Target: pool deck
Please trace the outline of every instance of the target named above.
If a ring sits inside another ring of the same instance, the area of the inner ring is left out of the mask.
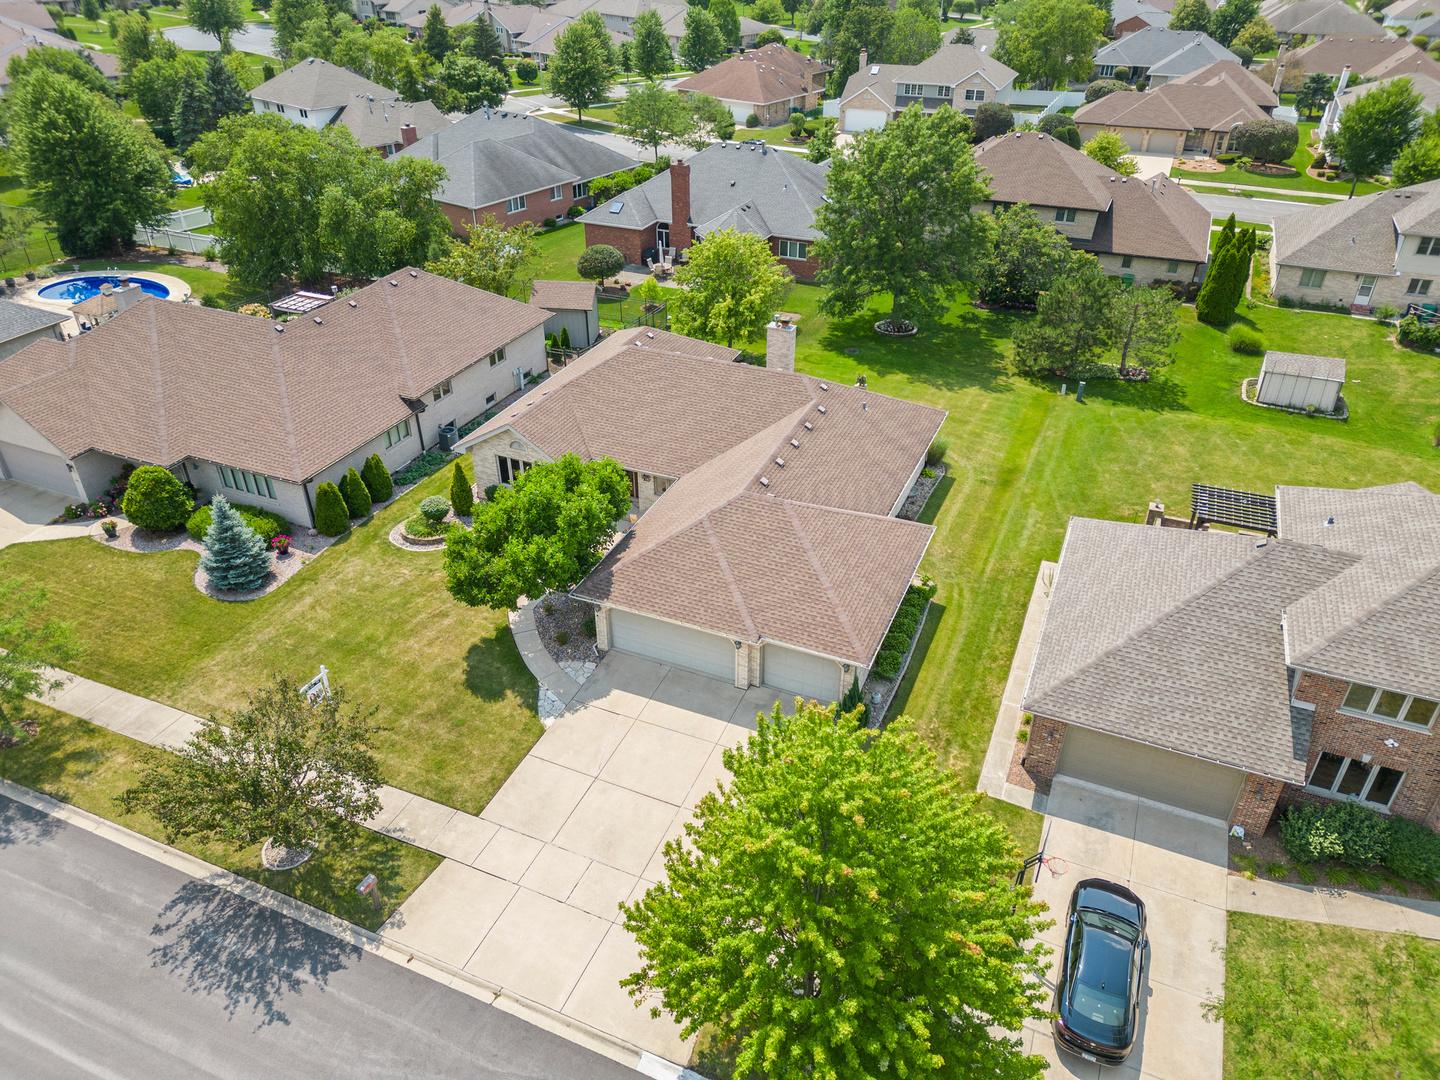
[[[13,298],[16,302],[65,315],[71,314],[72,301],[47,300],[39,295],[40,291],[76,278],[107,276],[103,270],[91,270],[82,272],[58,275],[54,278],[30,283]],[[158,283],[169,290],[169,301],[188,302],[191,295],[190,286],[182,279],[169,275],[146,270],[142,272],[127,272],[134,276]],[[71,322],[61,325],[67,337],[80,333],[78,324],[72,316]]]

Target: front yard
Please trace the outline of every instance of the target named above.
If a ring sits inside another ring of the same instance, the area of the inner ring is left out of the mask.
[[[1306,171],[1315,158],[1315,151],[1307,147],[1317,126],[1314,122],[1298,124],[1300,136],[1296,151],[1287,163],[1295,170],[1294,176],[1272,176],[1241,169],[1234,165],[1229,165],[1217,172],[1201,172],[1185,170],[1173,165],[1169,173],[1173,179],[1273,188],[1289,192],[1320,192],[1344,197],[1350,193],[1350,179],[1325,180],[1309,176]],[[1387,189],[1389,185],[1363,180],[1354,188],[1356,196]]]

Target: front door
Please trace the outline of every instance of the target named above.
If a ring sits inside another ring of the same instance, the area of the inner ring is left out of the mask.
[[[627,470],[626,474],[628,478],[630,486],[630,491],[632,500],[638,500],[639,494],[639,481],[637,472]]]
[[[1198,151],[1202,149],[1206,132],[1199,130],[1193,130],[1186,133],[1184,144],[1184,149],[1188,152]]]
[[[1377,275],[1363,275],[1354,300],[1354,306],[1370,307],[1374,288],[1377,282]]]
[[[657,224],[656,229],[656,243],[662,254],[670,244],[668,224]]]

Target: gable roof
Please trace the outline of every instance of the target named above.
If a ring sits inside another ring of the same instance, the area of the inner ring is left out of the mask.
[[[1340,112],[1360,98],[1374,91],[1388,86],[1398,78],[1409,79],[1413,91],[1421,95],[1421,108],[1423,113],[1432,113],[1440,108],[1440,80],[1424,73],[1386,78],[1347,87],[1335,96]]]
[[[1181,131],[1200,130],[1227,131],[1237,123],[1264,118],[1268,115],[1241,82],[1221,73],[1203,83],[1169,82],[1146,92],[1115,92],[1081,107],[1073,116],[1077,124],[1096,124],[1104,126],[1154,128]]]
[[[222,310],[146,298],[89,333],[60,342],[43,338],[0,363],[0,398],[70,458],[92,449],[165,467],[191,456],[296,482],[306,480],[412,413],[402,398],[416,398],[546,320],[546,311],[417,270],[402,270],[308,316],[283,324]]]
[[[1220,60],[1189,73],[1172,78],[1164,85],[1217,85],[1223,82],[1231,84],[1263,110],[1270,110],[1278,106],[1279,101],[1271,87],[1250,70],[1230,61]]]
[[[1269,0],[1261,6],[1260,16],[1266,19],[1278,33],[1321,37],[1335,35],[1384,37],[1390,34],[1368,16],[1338,0]]]
[[[408,124],[423,138],[449,125],[450,121],[429,101],[405,102],[397,92],[365,78],[348,69],[317,58],[310,58],[296,64],[248,93],[253,100],[274,102],[306,111],[338,108],[342,110],[334,121],[347,127],[362,146],[381,147],[402,144],[401,128]]]
[[[803,54],[796,53],[777,42],[732,57],[676,84],[678,90],[707,94],[719,99],[758,104],[766,104],[805,95],[811,91],[817,78],[830,70],[828,65]]]
[[[998,90],[1011,85],[1016,75],[1015,70],[995,59],[988,50],[977,44],[948,43],[918,65],[873,64],[861,68],[848,79],[840,98],[841,105],[869,86],[893,111],[896,98],[896,84],[904,83],[955,86],[978,74]]]
[[[54,31],[56,27],[53,17],[45,6],[37,0],[0,0],[0,13],[6,17],[41,30]]]
[[[690,158],[690,216],[698,236],[730,226],[762,236],[812,240],[821,236],[814,226],[815,210],[823,200],[829,163],[815,164],[807,159],[770,148],[723,142],[712,144]],[[583,223],[638,230],[671,218],[671,178],[668,170],[590,210],[579,220]]]
[[[32,48],[53,47],[81,53],[109,80],[118,80],[120,73],[117,56],[87,48],[69,39],[44,29],[32,26],[4,15],[4,7],[0,7],[0,89],[8,87],[11,81],[8,72],[9,58],[26,55]]]
[[[1440,181],[1432,181],[1392,191],[1383,191],[1310,209],[1306,213],[1288,216],[1299,220],[1276,219],[1272,244],[1276,264],[1363,274],[1394,275],[1396,271],[1397,232],[1437,225],[1436,232],[1440,232]]]
[[[1148,69],[1151,76],[1175,76],[1201,68],[1217,60],[1227,60],[1238,63],[1238,57],[1206,34],[1196,31],[1179,31],[1155,27],[1147,27],[1123,37],[1097,50],[1093,59],[1097,66],[1109,65]]]
[[[0,342],[8,342],[29,333],[67,321],[69,315],[8,300],[0,299]]]
[[[1113,0],[1111,18],[1112,25],[1118,27],[1133,19],[1140,19],[1148,25],[1164,28],[1170,23],[1170,12],[1163,11],[1144,0]]]
[[[1279,375],[1291,375],[1343,383],[1345,379],[1346,361],[1342,358],[1268,350],[1265,354],[1262,363],[1262,374],[1267,372]]]
[[[1290,53],[1291,60],[1303,64],[1305,72],[1318,72],[1338,77],[1348,64],[1351,68],[1351,77],[1381,78],[1411,74],[1423,74],[1440,79],[1440,64],[1409,42],[1397,37],[1350,37],[1330,36]]]
[[[475,210],[548,187],[585,181],[635,166],[635,162],[626,156],[547,121],[518,112],[482,109],[420,139],[400,153],[434,159],[445,166],[448,174],[440,189],[439,201]]]
[[[494,23],[497,23],[513,34],[523,31],[529,24],[536,12],[533,5],[518,3],[491,3],[487,0],[480,0],[486,13]]]
[[[529,303],[552,312],[566,310],[593,310],[598,293],[595,283],[587,281],[535,280],[532,285]]]

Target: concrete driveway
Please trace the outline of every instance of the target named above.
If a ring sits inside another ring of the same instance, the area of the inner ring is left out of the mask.
[[[1100,877],[1128,886],[1146,902],[1151,946],[1142,987],[1140,1037],[1125,1066],[1106,1069],[1057,1049],[1049,1022],[1027,1021],[1025,1039],[1030,1052],[1044,1055],[1051,1063],[1047,1076],[1116,1080],[1221,1080],[1223,1059],[1223,1027],[1202,1017],[1202,1000],[1223,990],[1224,962],[1215,947],[1225,944],[1228,838],[1224,824],[1091,786],[1056,778],[1050,795],[1045,822],[1046,854],[1065,860],[1069,867],[1058,875],[1042,867],[1035,887],[1037,897],[1047,902],[1058,924],[1040,936],[1056,950],[1047,984],[1052,990],[1064,935],[1063,916],[1076,883],[1088,877]]]
[[[776,690],[738,690],[728,683],[612,650],[483,811],[478,824],[465,823],[465,835],[447,836],[448,824],[430,845],[450,855],[385,925],[387,936],[670,1061],[686,1064],[692,1046],[673,1021],[636,1008],[618,983],[638,968],[637,945],[620,923],[619,903],[636,900],[663,875],[663,844],[681,834],[699,798],[727,777],[721,752],[747,738],[759,711],[769,711],[783,695]]]
[[[63,512],[66,506],[79,501],[78,494],[69,497],[40,489],[17,481],[0,479],[0,548],[21,541],[60,538],[87,533],[93,522],[71,523],[50,527],[49,522]]]

